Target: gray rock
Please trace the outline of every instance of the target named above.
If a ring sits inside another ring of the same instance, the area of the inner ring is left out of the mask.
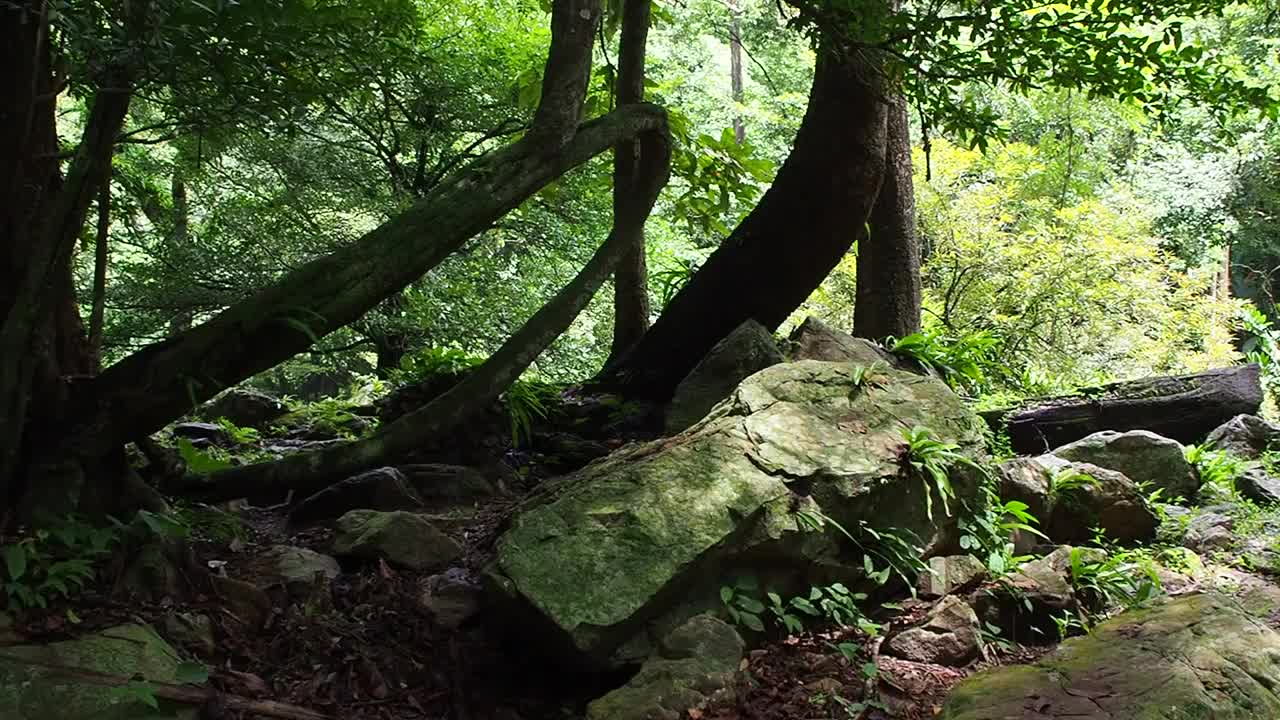
[[[1264,506],[1280,503],[1280,480],[1270,476],[1262,467],[1250,467],[1236,479],[1235,484],[1237,491],[1244,497]]]
[[[403,473],[413,491],[429,507],[447,507],[473,504],[478,501],[494,497],[500,493],[492,481],[479,469],[463,466],[431,463],[400,466],[399,470]],[[408,508],[371,508],[376,509],[412,509]]]
[[[1158,515],[1132,481],[1119,472],[1081,462],[1071,464],[1069,470],[1092,477],[1094,483],[1068,488],[1055,488],[1054,508],[1045,533],[1055,542],[1066,543],[1087,541],[1093,537],[1095,527],[1101,527],[1107,538],[1122,543],[1131,543],[1155,539],[1160,522]]]
[[[166,637],[171,641],[205,656],[212,655],[216,649],[213,624],[209,616],[200,613],[180,612],[171,612],[165,617],[164,628]]]
[[[1095,627],[1091,634],[1071,639],[1033,665],[1009,665],[974,675],[954,688],[937,720],[991,720],[1002,717],[1023,720],[1258,720],[1280,716],[1280,635],[1229,597],[1212,594],[1197,594],[1168,599],[1149,607],[1128,611]]]
[[[477,581],[463,568],[451,568],[445,572],[430,576],[423,584],[419,602],[430,614],[438,625],[449,630],[455,629],[479,613],[481,588]]]
[[[679,384],[666,411],[665,428],[668,433],[680,432],[700,420],[718,403],[726,398],[740,382],[757,371],[782,362],[784,359],[771,334],[764,326],[753,320],[747,320],[713,347]]]
[[[232,388],[204,405],[199,412],[203,417],[213,420],[224,418],[239,427],[261,428],[272,421],[286,414],[289,410],[285,403],[264,393],[244,388]]]
[[[420,515],[404,511],[384,512],[369,510],[352,510],[337,520],[338,533],[333,546],[335,554],[369,560],[383,559],[393,564],[416,570],[430,569],[446,566],[464,553],[462,547]]]
[[[809,315],[792,333],[788,339],[789,350],[788,359],[792,361],[811,360],[846,362],[867,366],[879,363],[890,366],[897,366],[897,358],[876,343],[835,330],[816,318]]]
[[[979,621],[973,609],[959,597],[946,596],[934,606],[921,624],[890,635],[885,642],[884,649],[890,655],[910,661],[951,666],[963,666],[980,657],[982,646]]]
[[[393,467],[384,467],[365,472],[332,485],[300,502],[289,514],[290,526],[301,527],[333,520],[352,510],[364,509],[388,511],[420,509],[424,507],[424,502],[401,471]]]
[[[586,715],[587,720],[672,720],[685,717],[688,710],[697,707],[731,684],[736,675],[745,647],[742,639],[732,627],[711,615],[697,615],[663,638],[658,651],[626,685],[590,703]]]
[[[194,720],[200,711],[194,706],[177,704],[161,699],[155,709],[114,688],[78,681],[50,668],[67,667],[129,678],[137,676],[155,682],[176,683],[180,661],[179,654],[147,625],[128,624],[114,627],[73,640],[48,644],[6,647],[0,661],[0,715],[9,720]]]
[[[1200,486],[1199,477],[1185,457],[1180,443],[1145,430],[1133,430],[1126,432],[1102,431],[1056,449],[1051,454],[1071,461],[1087,463],[1118,472],[1139,484],[1149,484],[1151,489],[1162,488],[1166,502],[1179,497],[1187,499],[1193,498]]]
[[[929,571],[921,573],[916,584],[920,596],[927,598],[941,597],[966,588],[984,579],[987,574],[987,568],[978,560],[970,555],[937,556],[928,560]]]
[[[1054,467],[1063,465],[1051,456],[1013,458],[1001,463],[997,468],[997,476],[1000,484],[999,495],[1002,501],[1018,501],[1027,505],[1027,512],[1035,518],[1041,526],[1048,526],[1054,505],[1054,497],[1051,492]],[[1013,538],[1016,552],[1024,553],[1039,541],[1034,534],[1016,531]]]
[[[1017,570],[991,586],[982,588],[971,595],[969,599],[980,618],[1001,628],[1002,636],[1017,642],[1031,644],[1053,642],[1059,640],[1056,619],[1067,613],[1075,614],[1081,607],[1072,584],[1070,571],[1073,546],[1062,546],[1042,558],[1025,563]],[[1096,562],[1105,557],[1105,552],[1093,549],[1080,549],[1085,562]]]
[[[268,561],[277,581],[291,587],[312,585],[318,580],[325,581],[335,579],[341,571],[337,561],[331,557],[306,548],[284,545],[277,545],[268,549],[263,556]]]
[[[172,435],[176,438],[181,438],[189,440],[198,447],[212,445],[225,446],[231,444],[230,436],[224,428],[214,423],[196,422],[183,422],[175,425],[172,430]]]
[[[1182,541],[1183,546],[1199,554],[1205,555],[1217,551],[1227,551],[1235,544],[1234,530],[1233,506],[1213,506],[1193,516],[1188,523]]]
[[[927,425],[941,441],[957,444],[962,455],[978,462],[985,457],[981,421],[942,381],[889,368],[879,372],[874,383],[858,382],[861,368],[852,364],[803,361],[776,365],[750,377],[704,421],[678,436],[627,446],[573,474],[546,485],[520,508],[496,544],[495,562],[484,573],[495,594],[528,614],[531,634],[536,626],[576,656],[565,662],[628,663],[648,657],[651,648],[639,640],[655,637],[693,615],[719,606],[718,589],[749,568],[777,573],[760,577],[762,585],[807,587],[841,578],[856,583],[863,575],[861,554],[850,553],[834,532],[812,532],[797,522],[797,511],[820,512],[846,528],[894,529],[919,536],[928,555],[958,542],[954,519],[946,517],[933,485],[903,467],[904,430]],[[958,498],[950,503],[953,511],[978,498],[978,478],[958,464],[950,476]],[[932,518],[926,513],[925,488],[934,495]]]
[[[1273,444],[1280,444],[1280,428],[1257,416],[1241,414],[1236,416],[1211,432],[1206,439],[1207,444],[1242,459],[1257,459]]]

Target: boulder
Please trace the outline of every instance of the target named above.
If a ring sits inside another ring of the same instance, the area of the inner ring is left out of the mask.
[[[1235,544],[1234,529],[1234,507],[1229,505],[1218,505],[1205,509],[1191,518],[1187,523],[1182,542],[1183,546],[1201,555],[1207,555],[1215,551],[1227,551]]]
[[[920,624],[892,634],[885,641],[883,651],[892,656],[915,662],[952,666],[963,666],[978,658],[983,648],[979,622],[974,610],[963,600],[954,596],[947,596],[937,603]]]
[[[920,596],[927,598],[941,597],[966,588],[983,580],[987,574],[987,569],[983,563],[970,555],[953,555],[930,558],[928,564],[928,572],[921,572],[917,582],[917,589]]]
[[[1127,432],[1101,431],[1053,450],[1052,455],[1072,461],[1087,463],[1121,473],[1136,483],[1149,485],[1151,489],[1160,488],[1166,501],[1179,497],[1189,499],[1193,498],[1200,486],[1198,475],[1185,457],[1183,446],[1178,442],[1144,430],[1133,430]]]
[[[442,628],[451,630],[459,627],[478,613],[480,609],[481,586],[469,572],[462,568],[456,567],[429,577],[421,585],[420,604]]]
[[[717,692],[729,686],[734,680],[744,653],[744,642],[732,627],[711,615],[698,615],[674,630],[663,639],[656,654],[644,663],[639,672],[624,686],[590,703],[587,709],[586,720],[676,720],[687,717],[686,712],[702,705]]]
[[[1208,445],[1242,459],[1257,459],[1274,444],[1280,443],[1280,428],[1255,415],[1240,414],[1234,417],[1212,431],[1205,440]]]
[[[1045,532],[1054,542],[1067,543],[1087,541],[1093,537],[1095,528],[1100,527],[1109,539],[1122,543],[1131,543],[1153,540],[1161,521],[1144,495],[1129,478],[1118,472],[1085,463],[1072,463],[1065,469],[1059,469],[1058,473],[1071,471],[1085,475],[1094,480],[1075,486],[1055,486],[1053,511]]]
[[[834,329],[810,315],[792,333],[788,339],[789,352],[788,359],[792,361],[811,360],[846,362],[867,366],[878,363],[897,367],[898,359],[876,343],[862,338],[857,338]]]
[[[285,403],[267,394],[244,388],[232,388],[205,404],[200,411],[201,416],[214,420],[224,418],[239,427],[260,428],[288,413],[289,409]]]
[[[1033,665],[997,667],[971,677],[956,687],[945,703],[938,720],[992,720],[1000,717],[1027,720],[1256,720],[1280,717],[1280,635],[1229,598],[1212,593],[1167,599],[1146,608],[1127,611],[1095,627],[1090,634],[1069,640]]]
[[[1244,497],[1254,502],[1265,506],[1280,503],[1280,479],[1274,478],[1264,469],[1260,467],[1249,467],[1235,481],[1236,490]]]
[[[1027,505],[1027,512],[1035,518],[1043,529],[1050,521],[1054,504],[1052,489],[1053,471],[1065,464],[1050,456],[1014,458],[1001,463],[997,468],[997,477],[999,484],[999,496],[1002,501],[1020,501]],[[1014,532],[1013,539],[1017,552],[1025,553],[1040,540],[1033,534],[1019,530]]]
[[[353,510],[339,518],[333,548],[336,555],[370,560],[383,559],[395,565],[416,570],[432,569],[447,565],[462,555],[463,549],[457,542],[439,530],[421,515],[403,511],[383,512],[372,510]]]
[[[173,425],[172,432],[173,437],[190,440],[195,447],[207,447],[211,445],[225,446],[231,444],[230,436],[222,426],[213,423],[199,422],[184,422]]]
[[[383,467],[356,475],[334,484],[308,497],[293,508],[289,515],[290,526],[301,527],[329,521],[339,517],[352,510],[381,510],[386,511],[420,509],[424,507],[424,502],[408,481],[404,474],[394,467]]]
[[[472,467],[435,463],[402,465],[399,470],[407,480],[409,487],[427,507],[438,508],[472,505],[476,502],[499,495],[499,490],[484,472]],[[397,508],[371,508],[385,510],[414,508],[410,507]]]
[[[780,592],[797,592],[838,579],[860,579],[861,554],[842,555],[840,535],[829,524],[826,532],[809,532],[796,511],[819,512],[855,534],[863,527],[914,533],[931,554],[958,541],[953,519],[943,517],[942,504],[934,498],[932,519],[926,513],[924,493],[931,484],[908,472],[903,461],[905,429],[927,425],[941,441],[955,443],[962,454],[977,461],[984,457],[981,422],[944,383],[887,367],[868,378],[853,364],[802,361],[776,365],[750,377],[702,423],[674,437],[628,446],[572,475],[544,485],[518,512],[496,544],[496,558],[485,575],[499,593],[532,615],[523,628],[541,627],[552,638],[543,647],[562,647],[571,657],[594,664],[638,661],[648,655],[649,622],[659,631],[719,604],[719,588],[747,569]],[[959,500],[977,500],[977,479],[958,465],[951,474]]]
[[[152,708],[135,697],[111,687],[81,682],[54,668],[70,668],[128,678],[137,676],[146,680],[168,683],[178,682],[179,654],[147,625],[129,624],[109,628],[77,639],[48,644],[6,647],[0,659],[0,714],[8,720],[194,720],[200,714],[197,707],[159,700],[158,708]]]
[[[1042,558],[1025,563],[1014,572],[995,582],[974,592],[969,599],[980,618],[1001,628],[1003,637],[1022,643],[1046,643],[1058,640],[1058,628],[1055,618],[1061,618],[1064,613],[1076,614],[1081,608],[1071,581],[1071,559],[1074,547],[1062,546]],[[1081,549],[1086,562],[1096,562],[1106,556],[1101,550]]]
[[[726,398],[742,380],[762,369],[783,362],[783,357],[768,329],[754,320],[747,320],[713,347],[679,384],[666,411],[665,428],[668,433],[678,433],[699,421],[718,403]]]
[[[306,548],[284,545],[275,545],[264,552],[263,557],[274,576],[274,580],[292,589],[309,587],[318,580],[325,581],[335,579],[342,571],[334,558]]]

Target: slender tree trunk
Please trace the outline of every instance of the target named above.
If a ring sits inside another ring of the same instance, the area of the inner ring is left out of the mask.
[[[888,117],[886,170],[883,184],[868,224],[869,232],[860,233],[857,258],[854,335],[879,340],[889,336],[902,337],[920,330],[921,281],[920,276],[920,250],[916,227],[910,139],[907,103],[898,95],[893,101]]]
[[[635,165],[632,188],[636,202],[629,203],[614,219],[613,231],[578,275],[536,313],[491,356],[465,379],[425,406],[390,423],[370,438],[316,452],[296,455],[274,462],[233,468],[205,476],[188,476],[169,490],[210,501],[243,497],[249,494],[290,489],[306,494],[317,492],[332,483],[420,447],[421,439],[456,427],[498,398],[579,315],[628,250],[635,227],[644,223],[669,175],[671,144],[665,127],[641,135],[639,159]]]
[[[109,238],[111,191],[109,175],[99,192],[97,223],[95,238],[95,258],[88,340],[95,372],[100,370],[105,316],[106,278],[109,258]]]
[[[661,400],[669,397],[678,383],[716,342],[750,317],[773,329],[807,298],[845,254],[868,219],[884,175],[887,109],[869,53],[862,51],[840,52],[825,44],[819,52],[808,108],[790,155],[759,203],[669,304],[650,331],[626,356],[606,368],[600,379],[603,384],[617,386],[634,395]]]
[[[616,232],[626,232],[628,248],[617,267],[614,278],[615,296],[614,332],[610,357],[618,357],[637,342],[648,329],[650,312],[644,228],[642,223],[634,227],[615,228]],[[645,55],[650,17],[651,0],[624,0],[622,28],[618,61],[617,102],[620,107],[644,101]],[[628,215],[630,206],[645,202],[644,198],[637,195],[637,186],[645,180],[636,176],[640,143],[634,140],[621,142],[615,149],[613,200],[615,217]]]
[[[745,124],[741,112],[741,107],[744,100],[744,91],[741,36],[740,22],[741,10],[735,3],[729,3],[730,20],[729,33],[730,37],[731,83],[731,96],[735,106],[733,125],[736,143],[740,145],[745,142]]]

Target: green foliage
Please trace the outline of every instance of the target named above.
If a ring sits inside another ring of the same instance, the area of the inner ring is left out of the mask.
[[[720,599],[732,622],[757,632],[766,632],[766,617],[775,626],[788,633],[798,633],[804,630],[806,622],[826,622],[841,627],[855,627],[870,636],[877,635],[881,627],[865,616],[858,605],[867,599],[866,593],[854,593],[841,583],[811,588],[806,594],[784,599],[780,594],[770,591],[765,592],[766,603],[756,598],[760,588],[753,578],[743,577],[732,586],[721,586]]]
[[[290,413],[277,421],[277,429],[283,431],[288,427],[307,427],[328,434],[349,439],[356,439],[357,434],[354,428],[366,423],[370,429],[376,429],[377,422],[376,418],[363,418],[352,412],[355,405],[352,400],[341,398],[325,398],[310,402],[298,404]]]
[[[992,576],[998,578],[1012,571],[1031,557],[1013,554],[1012,534],[1019,531],[1048,539],[1038,528],[1039,519],[1030,513],[1026,504],[1017,500],[1004,501],[997,495],[995,478],[988,474],[984,479],[982,489],[984,501],[978,510],[960,514],[957,524],[960,534],[959,544],[961,549],[974,556],[985,565]]]
[[[502,397],[506,407],[511,429],[511,442],[513,447],[529,442],[532,438],[534,424],[537,419],[546,419],[549,405],[559,398],[559,389],[551,384],[538,380],[521,379],[512,384]]]
[[[1207,445],[1192,445],[1185,448],[1184,453],[1187,460],[1197,471],[1203,484],[1216,488],[1229,497],[1238,498],[1235,482],[1247,468],[1246,462],[1223,451],[1217,450]]]
[[[958,464],[967,465],[979,473],[984,472],[983,468],[961,453],[958,445],[938,440],[930,428],[918,427],[904,428],[903,433],[905,444],[903,460],[924,482],[926,510],[927,516],[932,519],[932,496],[935,489],[942,502],[945,516],[951,516],[949,501],[955,498],[955,492],[949,477],[952,468]]]
[[[917,537],[909,531],[897,528],[875,529],[864,520],[860,520],[857,534],[852,533],[836,520],[816,510],[800,510],[795,513],[798,528],[810,532],[821,532],[828,526],[835,528],[840,535],[855,545],[863,553],[863,569],[867,577],[878,585],[886,585],[894,575],[914,592],[914,579],[929,568],[923,559],[924,552]]]
[[[482,363],[484,358],[466,352],[456,347],[425,347],[402,357],[398,368],[389,372],[389,379],[394,385],[401,386],[420,383],[439,377],[459,377]]]
[[[78,592],[96,576],[97,566],[121,540],[122,532],[117,526],[97,527],[78,517],[73,516],[44,529],[37,529],[29,535],[0,546],[0,554],[4,561],[4,588],[9,608],[15,610],[44,608],[56,597],[67,598]]]
[[[251,445],[255,444],[261,440],[261,434],[257,429],[251,428],[241,428],[226,418],[219,418],[216,423],[221,426],[233,443],[237,445]]]
[[[1050,487],[1051,496],[1061,501],[1067,501],[1081,490],[1097,486],[1100,482],[1091,475],[1077,470],[1071,467],[1063,467],[1052,473]]]
[[[1157,563],[1151,551],[1146,549],[1123,550],[1112,548],[1102,560],[1088,561],[1089,550],[1077,547],[1072,550],[1070,557],[1070,574],[1072,585],[1086,613],[1081,619],[1088,628],[1097,614],[1116,607],[1127,609],[1142,603],[1162,592]]]
[[[890,352],[898,356],[914,360],[927,368],[937,370],[954,389],[977,393],[988,386],[987,370],[997,363],[996,356],[999,349],[999,340],[987,331],[974,331],[956,337],[948,336],[938,329],[933,328],[901,338],[887,338],[886,344]]]
[[[1240,321],[1246,336],[1242,346],[1248,360],[1260,366],[1265,387],[1272,398],[1280,397],[1280,331],[1275,328],[1270,318],[1252,303],[1242,305],[1240,312]]]

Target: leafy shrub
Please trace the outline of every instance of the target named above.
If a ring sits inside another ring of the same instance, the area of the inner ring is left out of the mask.
[[[1185,458],[1198,472],[1203,484],[1217,488],[1232,497],[1238,497],[1235,482],[1248,468],[1248,463],[1224,451],[1216,450],[1207,445],[1192,445],[1183,450]]]
[[[47,607],[54,597],[70,597],[95,577],[97,564],[111,554],[112,549],[122,538],[121,528],[117,526],[96,527],[75,515],[47,529],[38,529],[28,536],[0,546],[5,568],[4,590],[9,608],[16,610]]]
[[[456,347],[426,347],[408,354],[402,358],[398,368],[389,372],[388,377],[394,385],[401,386],[419,383],[432,378],[444,376],[459,376],[482,363],[484,358],[470,354]]]
[[[938,440],[929,428],[918,426],[904,429],[903,436],[906,443],[904,457],[906,463],[924,482],[926,509],[927,516],[932,520],[932,495],[935,488],[943,504],[945,516],[951,516],[949,503],[956,495],[949,476],[951,469],[958,464],[965,464],[980,472],[986,471],[961,453],[958,445]]]
[[[952,388],[975,394],[989,388],[988,370],[997,364],[996,355],[1000,344],[998,338],[985,331],[970,332],[959,336],[950,336],[937,329],[926,329],[920,332],[900,338],[888,338],[886,343],[890,352],[900,357],[911,359],[928,368],[937,370]]]

